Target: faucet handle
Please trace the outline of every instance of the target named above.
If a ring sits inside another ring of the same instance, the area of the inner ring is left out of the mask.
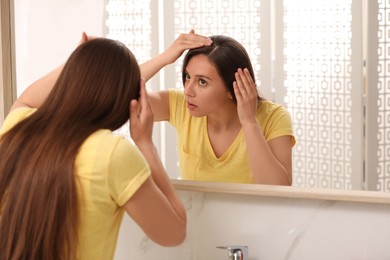
[[[228,250],[228,259],[233,260],[247,260],[248,258],[248,246],[218,246],[216,247],[220,249],[224,249]]]

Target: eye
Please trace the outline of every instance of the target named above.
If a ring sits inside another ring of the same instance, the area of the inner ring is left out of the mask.
[[[185,80],[190,80],[190,77],[188,73],[185,73]]]
[[[207,85],[207,81],[203,80],[205,79],[200,78],[198,82],[199,84],[199,85],[203,86]]]

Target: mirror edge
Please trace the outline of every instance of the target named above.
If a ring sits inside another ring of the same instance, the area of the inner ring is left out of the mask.
[[[282,186],[274,185],[252,184],[230,183],[207,182],[186,180],[171,179],[172,182],[176,190],[187,191],[212,193],[231,194],[249,195],[271,197],[293,198],[302,199],[310,199],[354,202],[390,204],[390,193],[362,190],[348,190],[328,189],[308,188],[304,187]]]

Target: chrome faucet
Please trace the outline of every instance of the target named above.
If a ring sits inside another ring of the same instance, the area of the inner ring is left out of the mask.
[[[227,249],[228,251],[228,259],[231,260],[248,260],[248,247],[246,246],[217,246],[217,248],[222,249]]]

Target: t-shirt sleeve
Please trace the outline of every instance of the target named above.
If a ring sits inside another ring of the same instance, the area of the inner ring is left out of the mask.
[[[9,113],[4,122],[0,130],[0,136],[11,129],[13,127],[18,123],[26,118],[36,111],[36,108],[23,107],[19,107],[21,108],[18,108]]]
[[[185,117],[186,107],[185,109],[186,104],[184,96],[183,91],[178,89],[170,89],[169,92],[169,106],[170,112],[169,123],[173,125],[175,127],[179,127],[184,121]]]
[[[292,120],[290,115],[286,108],[282,106],[278,106],[272,114],[269,126],[266,132],[266,140],[269,141],[275,138],[282,136],[291,136],[292,141],[292,145],[294,146],[296,142],[293,131]]]
[[[136,192],[139,188],[147,179],[150,175],[150,169],[144,157],[137,148],[125,139],[121,139],[113,151],[109,166],[107,178],[108,189],[111,196],[119,206],[123,206]]]

